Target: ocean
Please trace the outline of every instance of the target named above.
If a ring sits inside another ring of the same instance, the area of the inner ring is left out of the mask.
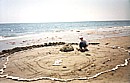
[[[8,23],[0,24],[0,37],[12,37],[23,36],[27,35],[36,34],[48,32],[59,32],[69,30],[73,30],[78,29],[76,30],[92,29],[104,28],[113,27],[126,26],[130,26],[130,21],[85,21],[81,22],[61,22],[45,23]]]

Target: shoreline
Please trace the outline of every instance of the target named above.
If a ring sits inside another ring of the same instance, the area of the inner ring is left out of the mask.
[[[86,38],[88,42],[92,40],[101,39],[109,37],[113,37],[128,36],[130,33],[130,26],[125,26],[123,27],[119,27],[103,28],[95,29],[79,30],[73,30],[61,32],[49,32],[38,34],[23,36],[18,37],[14,38],[4,39],[0,40],[0,51],[14,48],[15,47],[23,47],[28,46],[41,44],[45,43],[54,42],[63,42],[74,43],[78,43],[79,41],[78,37],[81,35],[84,36],[85,40]]]
[[[27,38],[34,37],[32,36],[37,37],[40,35],[51,34],[56,34],[60,33],[58,34],[63,33],[77,32],[82,32],[87,31],[89,33],[97,30],[98,31],[113,31],[119,29],[119,30],[124,28],[125,29],[129,29],[130,27],[130,26],[119,26],[117,27],[100,27],[93,29],[95,28],[89,29],[91,28],[87,29],[82,29],[84,30],[80,29],[76,29],[64,30],[56,30],[52,32],[43,32],[31,34],[22,35],[18,36],[13,36],[15,37],[11,36],[13,37],[9,36],[11,37],[6,36],[8,37],[0,36],[0,41],[10,40],[15,39]]]
[[[21,83],[19,82],[28,83],[29,80],[30,82],[31,83],[38,83],[36,82],[43,83],[66,83],[64,82],[73,83],[87,83],[85,82],[94,83],[105,83],[103,82],[125,83],[123,82],[129,83],[130,81],[130,55],[130,26],[124,27],[126,26],[123,27],[118,27],[100,28],[96,29],[76,30],[71,30],[62,32],[44,33],[25,36],[12,39],[10,39],[0,40],[0,83]],[[90,44],[88,47],[89,51],[83,52],[79,52],[79,51],[75,49],[78,48],[79,36],[81,35],[86,39],[88,43],[100,43],[95,45]],[[61,52],[60,49],[66,43],[71,43],[74,49],[73,51],[67,52]],[[52,65],[58,60],[60,60],[60,65],[56,66]]]

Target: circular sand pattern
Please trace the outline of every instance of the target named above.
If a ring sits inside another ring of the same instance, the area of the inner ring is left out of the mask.
[[[68,53],[60,52],[59,53],[59,49],[57,49],[54,47],[52,47],[50,51],[48,47],[42,47],[44,48],[39,48],[31,50],[29,50],[22,52],[18,52],[11,55],[10,56],[9,61],[7,65],[7,69],[5,69],[5,73],[7,73],[12,76],[15,76],[25,78],[29,78],[40,77],[44,76],[45,77],[51,77],[66,78],[70,78],[77,77],[85,73],[80,71],[82,70],[81,69],[85,68],[91,64],[92,60],[92,58],[84,55],[82,53],[66,52]],[[59,66],[52,65],[54,64],[56,60],[60,60],[62,61]],[[55,49],[57,50],[54,50]],[[18,72],[15,72],[16,71]]]
[[[6,66],[7,67],[4,71],[4,74],[8,74],[9,76],[7,77],[12,76],[21,78],[32,79],[36,78],[41,79],[38,77],[45,77],[49,79],[53,78],[62,79],[70,79],[75,80],[71,78],[75,78],[86,77],[93,78],[95,75],[95,77],[103,73],[111,71],[118,68],[118,66],[124,66],[128,64],[126,59],[126,63],[121,65],[118,64],[124,63],[124,58],[120,59],[122,58],[116,59],[112,58],[112,56],[122,57],[126,56],[127,59],[128,52],[127,52],[124,50],[113,47],[107,47],[105,48],[101,46],[90,46],[90,51],[82,53],[77,51],[64,53],[65,52],[59,52],[59,48],[61,47],[50,47],[52,48],[46,47],[29,50],[18,52],[11,55],[10,56],[8,63]],[[53,65],[56,60],[60,60],[62,61],[59,66],[55,66]],[[114,66],[113,64],[114,62]]]

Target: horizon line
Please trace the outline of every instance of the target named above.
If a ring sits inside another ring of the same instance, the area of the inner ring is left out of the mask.
[[[31,23],[29,24],[34,23],[65,23],[78,22],[99,22],[97,21],[101,22],[105,22],[109,21],[107,22],[114,21],[130,21],[130,19],[126,20],[96,20],[84,21],[67,21],[69,22],[65,21],[61,21],[57,22],[59,21],[55,22],[0,22],[0,24],[13,24],[22,23],[20,24],[24,23],[22,24],[26,23],[24,24],[29,23]]]

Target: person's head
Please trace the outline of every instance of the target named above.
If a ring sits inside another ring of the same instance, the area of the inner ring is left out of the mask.
[[[79,39],[82,40],[83,40],[83,36],[79,36]]]

